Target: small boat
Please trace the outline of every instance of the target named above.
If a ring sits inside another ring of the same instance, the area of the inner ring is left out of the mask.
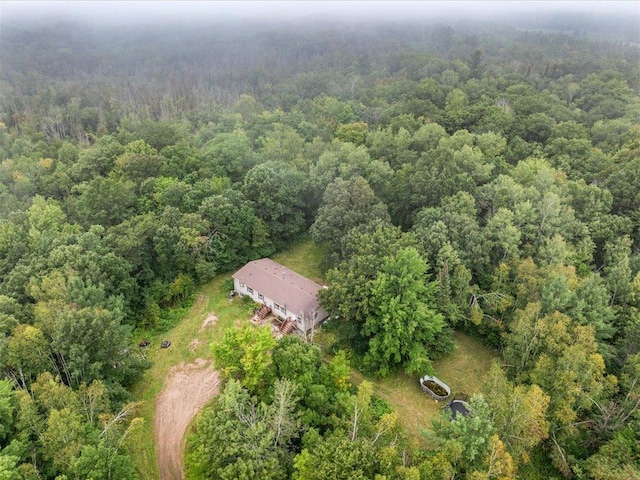
[[[448,398],[451,393],[450,387],[435,376],[426,375],[420,378],[420,385],[423,391],[427,393],[432,397],[437,400],[444,400]]]

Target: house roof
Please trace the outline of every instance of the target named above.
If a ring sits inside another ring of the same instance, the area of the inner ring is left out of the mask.
[[[233,278],[238,280],[282,306],[289,312],[299,316],[303,313],[307,315],[318,309],[319,318],[327,315],[318,305],[317,295],[322,286],[270,259],[264,258],[248,263],[234,274]]]

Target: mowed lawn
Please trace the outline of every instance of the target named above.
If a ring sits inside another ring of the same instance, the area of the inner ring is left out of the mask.
[[[322,252],[312,241],[308,240],[299,243],[286,251],[280,253],[273,256],[273,260],[289,268],[295,272],[308,278],[319,284],[324,284],[324,280],[322,276],[322,272],[320,267],[322,260]]]

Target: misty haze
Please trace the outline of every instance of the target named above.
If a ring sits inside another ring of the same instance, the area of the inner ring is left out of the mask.
[[[341,480],[364,479],[387,480],[640,480],[640,2],[471,1],[395,2],[4,1],[0,3],[0,480]]]
[[[245,20],[256,19],[269,21],[288,20],[298,21],[314,17],[321,17],[333,20],[398,20],[469,19],[511,22],[516,18],[533,20],[544,15],[562,16],[566,14],[616,18],[621,23],[625,21],[637,28],[640,12],[636,2],[622,1],[596,2],[590,1],[502,1],[489,2],[467,1],[434,1],[426,2],[404,1],[387,2],[343,1],[309,1],[305,2],[283,1],[217,1],[213,2],[187,1],[183,2],[155,1],[138,2],[134,1],[90,1],[67,2],[63,1],[3,2],[2,10],[3,22],[34,21],[48,22],[60,20],[75,20],[87,23],[120,24],[139,24],[161,22],[199,22],[215,20]]]

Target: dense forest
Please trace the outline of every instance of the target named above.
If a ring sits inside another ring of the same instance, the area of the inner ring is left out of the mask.
[[[640,70],[638,38],[611,40],[611,35],[586,35],[572,23],[563,32],[520,30],[495,23],[345,22],[256,22],[108,27],[70,23],[1,25],[0,38],[0,479],[138,479],[131,448],[141,423],[130,388],[150,364],[138,351],[136,331],[162,331],[176,322],[201,285],[254,259],[269,256],[308,236],[322,249],[327,290],[320,295],[338,344],[329,355],[307,339],[292,336],[276,342],[269,333],[249,327],[230,331],[211,349],[225,380],[223,391],[203,413],[188,440],[187,475],[194,479],[457,479],[564,478],[620,480],[640,479]],[[500,352],[483,389],[469,400],[470,416],[426,425],[420,447],[408,440],[391,405],[377,397],[370,383],[350,384],[351,366],[373,377],[431,371],[433,360],[452,351],[454,330],[465,331]]]

